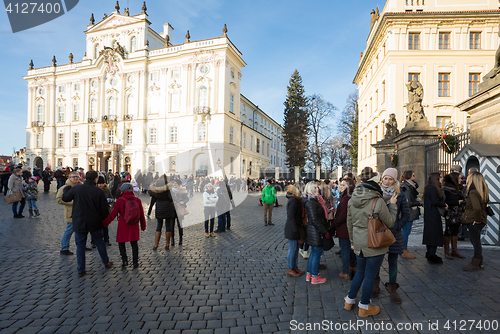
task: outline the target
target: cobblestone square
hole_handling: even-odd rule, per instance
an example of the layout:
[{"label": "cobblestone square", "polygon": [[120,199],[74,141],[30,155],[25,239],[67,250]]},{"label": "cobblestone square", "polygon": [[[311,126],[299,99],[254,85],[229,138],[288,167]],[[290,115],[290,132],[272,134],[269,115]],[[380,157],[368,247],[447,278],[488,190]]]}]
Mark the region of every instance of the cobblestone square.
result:
[{"label": "cobblestone square", "polygon": [[[288,244],[283,234],[286,217],[286,198],[280,195],[279,202],[284,205],[273,210],[273,226],[264,226],[257,193],[250,193],[232,212],[232,229],[211,239],[204,236],[203,223],[194,224],[185,228],[183,246],[176,245],[165,251],[163,238],[157,251],[152,251],[156,219],[149,219],[139,242],[140,268],[122,268],[117,244],[114,240],[116,233],[116,221],[110,225],[111,246],[107,250],[114,265],[113,269],[105,270],[95,250],[86,253],[88,275],[79,278],[76,269],[76,256],[59,255],[61,237],[66,225],[63,219],[63,208],[55,202],[55,185],[48,194],[41,193],[38,202],[41,215],[39,219],[13,219],[10,204],[0,203],[0,250],[2,257],[0,264],[0,333],[317,333],[334,332],[357,333],[475,333],[497,333],[500,313],[500,264],[497,247],[484,247],[485,271],[465,273],[461,270],[473,254],[468,241],[459,243],[460,250],[468,259],[445,260],[443,265],[429,265],[424,257],[425,248],[421,246],[421,224],[416,223],[410,236],[411,252],[418,256],[414,261],[400,258],[398,280],[403,301],[401,305],[393,305],[385,288],[375,302],[383,310],[376,316],[363,319],[357,317],[357,306],[353,312],[343,310],[343,299],[349,289],[350,281],[339,278],[340,257],[334,254],[338,246],[325,253],[322,261],[328,268],[321,274],[329,280],[324,285],[311,285],[305,282],[305,277],[293,278],[285,275]],[[201,194],[196,193],[189,205],[194,208],[201,203]],[[385,260],[381,272],[382,283],[387,281],[387,263]],[[149,203],[149,195],[140,195],[146,211]],[[305,269],[307,261],[299,257],[299,268]],[[75,251],[74,236],[69,249]],[[363,326],[354,326],[358,320],[363,320]],[[469,319],[476,321],[471,331]],[[482,328],[474,328],[482,320]]]}]

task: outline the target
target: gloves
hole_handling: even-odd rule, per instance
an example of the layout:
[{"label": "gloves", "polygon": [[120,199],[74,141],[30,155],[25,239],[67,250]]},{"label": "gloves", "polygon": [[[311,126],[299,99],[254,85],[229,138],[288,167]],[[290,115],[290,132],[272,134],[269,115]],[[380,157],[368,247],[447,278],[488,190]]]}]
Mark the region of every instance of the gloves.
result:
[{"label": "gloves", "polygon": [[330,235],[328,231],[325,235],[326,240],[327,239],[330,239]]}]

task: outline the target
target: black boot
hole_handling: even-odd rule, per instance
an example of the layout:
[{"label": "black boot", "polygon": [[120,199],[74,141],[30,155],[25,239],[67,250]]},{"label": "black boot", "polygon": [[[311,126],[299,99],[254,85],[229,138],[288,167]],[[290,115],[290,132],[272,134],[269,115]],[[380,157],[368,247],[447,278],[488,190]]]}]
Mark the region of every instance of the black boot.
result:
[{"label": "black boot", "polygon": [[173,230],[171,236],[171,245],[174,246],[175,244],[175,221],[174,224]]},{"label": "black boot", "polygon": [[128,260],[125,247],[125,243],[119,243],[119,249],[122,260],[122,268],[124,268],[128,266]]},{"label": "black boot", "polygon": [[29,218],[33,218],[34,214],[33,216],[33,210],[31,209],[29,209]]},{"label": "black boot", "polygon": [[135,242],[131,242],[133,257],[133,266],[134,268],[138,268],[139,267],[138,260],[138,245],[136,240]]},{"label": "black boot", "polygon": [[178,244],[181,245],[182,245],[183,237],[183,228],[180,228],[179,231],[179,240]]}]

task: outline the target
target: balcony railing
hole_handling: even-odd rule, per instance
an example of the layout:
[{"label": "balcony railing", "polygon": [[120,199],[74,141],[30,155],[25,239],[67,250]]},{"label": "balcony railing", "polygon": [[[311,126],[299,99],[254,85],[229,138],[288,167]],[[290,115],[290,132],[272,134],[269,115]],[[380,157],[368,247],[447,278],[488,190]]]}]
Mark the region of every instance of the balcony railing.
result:
[{"label": "balcony railing", "polygon": [[32,123],[32,127],[43,127],[45,124],[45,122],[39,121],[33,121]]},{"label": "balcony railing", "polygon": [[194,113],[199,114],[206,114],[204,115],[210,114],[211,110],[210,107],[204,106],[196,106],[198,107],[194,107]]},{"label": "balcony railing", "polygon": [[94,117],[92,118],[88,118],[88,123],[96,123],[98,120],[99,119]]},{"label": "balcony railing", "polygon": [[116,122],[118,118],[117,117],[116,115],[106,115],[102,116],[102,121],[105,122]]},{"label": "balcony railing", "polygon": [[125,115],[124,118],[126,120],[133,120],[133,115],[129,114],[127,115]]}]

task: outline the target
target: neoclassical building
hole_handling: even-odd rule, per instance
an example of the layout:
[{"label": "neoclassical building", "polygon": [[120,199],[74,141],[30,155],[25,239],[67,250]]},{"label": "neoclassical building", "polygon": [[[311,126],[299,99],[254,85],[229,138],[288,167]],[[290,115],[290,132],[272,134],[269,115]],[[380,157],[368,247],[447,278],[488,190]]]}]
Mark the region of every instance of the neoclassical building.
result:
[{"label": "neoclassical building", "polygon": [[32,62],[25,78],[28,82],[28,113],[26,161],[30,167],[78,166],[87,169],[123,171],[152,170],[162,173],[201,174],[224,173],[229,176],[258,177],[260,167],[284,166],[284,157],[282,127],[241,94],[241,70],[246,65],[240,52],[228,37],[225,25],[221,37],[191,42],[188,30],[181,44],[172,45],[173,27],[166,23],[161,34],[151,29],[145,4],[140,14],[130,16],[128,8],[121,15],[118,3],[113,13],[96,23],[93,14],[86,31],[86,54],[81,62],[73,62],[73,54],[69,55],[69,63],[62,65],[54,57],[52,66],[35,69]]},{"label": "neoclassical building", "polygon": [[396,116],[399,131],[405,126],[408,95],[406,84],[410,81],[417,80],[422,84],[424,90],[423,101],[424,111],[431,125],[442,129],[452,122],[467,130],[469,126],[469,116],[455,106],[476,92],[482,77],[492,69],[499,40],[499,5],[497,0],[471,1],[447,0],[387,0],[383,12],[372,11],[371,27],[366,46],[360,57],[359,67],[353,82],[358,85],[359,95],[359,143],[358,159],[360,168],[367,166],[376,167],[376,151],[371,145],[384,138],[386,121],[393,112]]}]

